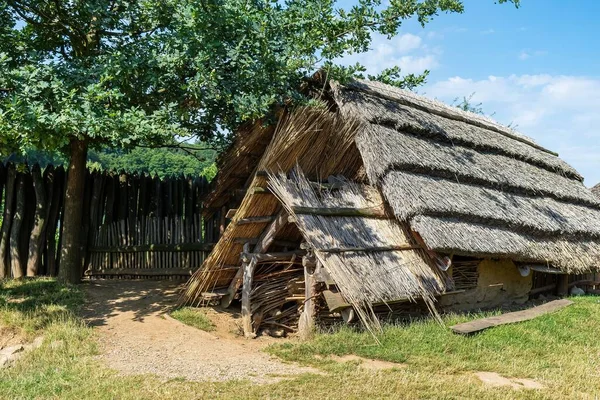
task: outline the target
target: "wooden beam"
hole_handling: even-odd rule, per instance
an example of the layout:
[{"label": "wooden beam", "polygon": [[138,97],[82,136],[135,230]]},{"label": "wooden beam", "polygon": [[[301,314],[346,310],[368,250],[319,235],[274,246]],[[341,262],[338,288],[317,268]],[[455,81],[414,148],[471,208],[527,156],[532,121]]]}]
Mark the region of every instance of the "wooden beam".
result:
[{"label": "wooden beam", "polygon": [[226,218],[231,219],[234,217],[238,209],[229,209],[226,214]]},{"label": "wooden beam", "polygon": [[257,260],[256,257],[252,257],[250,261],[243,264],[242,268],[243,272],[242,301],[241,309],[242,319],[242,325],[245,338],[252,338],[256,337],[252,324],[251,301],[251,294],[254,270],[257,264]]},{"label": "wooden beam", "polygon": [[269,262],[284,261],[288,261],[296,257],[300,257],[306,254],[306,251],[302,250],[296,250],[294,251],[285,252],[265,253],[242,253],[242,258],[241,256],[243,262],[249,262],[250,259],[256,258],[258,262]]},{"label": "wooden beam", "polygon": [[344,216],[349,217],[377,218],[384,219],[391,219],[385,212],[383,205],[375,207],[361,208],[338,207],[334,208],[304,207],[296,206],[292,207],[292,210],[295,214],[304,215],[335,216],[340,217]]},{"label": "wooden beam", "polygon": [[243,218],[237,221],[236,220],[236,225],[258,224],[262,224],[271,222],[275,220],[276,216],[256,216],[258,217],[253,217]]},{"label": "wooden beam", "polygon": [[150,268],[146,269],[142,268],[115,268],[111,269],[106,269],[86,270],[86,276],[117,276],[121,275],[144,276],[169,276],[180,275],[191,276],[195,271],[195,269],[185,268]]},{"label": "wooden beam", "polygon": [[[231,282],[228,288],[227,293],[221,300],[221,306],[225,308],[229,307],[242,283],[243,273],[243,266],[237,269],[236,273]],[[244,245],[244,251],[249,251],[250,247],[249,242]]]},{"label": "wooden beam", "polygon": [[138,245],[126,246],[104,247],[97,247],[89,248],[87,251],[99,253],[127,253],[150,252],[177,252],[200,251],[211,251],[215,245],[214,243],[186,243],[182,244],[158,244]]}]

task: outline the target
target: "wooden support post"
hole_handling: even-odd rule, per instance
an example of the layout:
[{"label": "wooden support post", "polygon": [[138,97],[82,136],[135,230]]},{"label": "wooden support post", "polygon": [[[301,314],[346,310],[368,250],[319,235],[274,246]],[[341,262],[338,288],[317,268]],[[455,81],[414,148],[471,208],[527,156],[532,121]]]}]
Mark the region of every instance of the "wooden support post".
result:
[{"label": "wooden support post", "polygon": [[567,296],[569,293],[569,284],[568,286],[569,275],[567,274],[561,274],[557,276],[557,284],[556,288],[558,297],[559,296]]},{"label": "wooden support post", "polygon": [[316,296],[317,282],[314,274],[316,263],[314,255],[310,257],[308,256],[303,257],[305,284],[305,298],[303,311],[300,317],[298,329],[299,337],[303,340],[309,339],[313,336],[315,328],[315,302],[314,297]]},{"label": "wooden support post", "polygon": [[251,294],[254,270],[256,266],[257,261],[254,256],[250,261],[242,264],[243,275],[242,298],[242,304],[241,308],[242,318],[242,325],[245,338],[252,338],[256,337],[252,324],[251,301]]},{"label": "wooden support post", "polygon": [[[277,234],[287,223],[287,214],[283,209],[272,222],[265,229],[259,238],[253,249],[253,253],[264,253],[273,242]],[[222,298],[221,306],[225,308],[229,307],[234,298],[234,297],[242,282],[243,270],[241,267],[234,277],[229,287],[227,295]],[[245,243],[243,253],[249,253],[250,243]]]}]

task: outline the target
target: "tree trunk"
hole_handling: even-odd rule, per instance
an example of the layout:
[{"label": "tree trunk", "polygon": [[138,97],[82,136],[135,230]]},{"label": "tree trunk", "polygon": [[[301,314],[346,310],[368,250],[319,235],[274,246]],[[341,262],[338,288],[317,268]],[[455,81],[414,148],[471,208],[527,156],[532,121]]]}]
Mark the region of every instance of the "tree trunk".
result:
[{"label": "tree trunk", "polygon": [[31,232],[28,251],[27,272],[27,276],[30,277],[37,276],[41,262],[43,233],[46,225],[47,217],[47,204],[44,181],[42,177],[40,168],[37,164],[32,167],[31,173],[33,180],[33,184],[35,192],[36,202],[33,228]]},{"label": "tree trunk", "polygon": [[73,138],[70,144],[70,161],[67,176],[66,188],[64,204],[64,216],[62,230],[61,254],[59,270],[59,280],[63,282],[74,283],[79,283],[81,276],[81,251],[80,246],[83,204],[82,198],[84,194],[86,170],[87,142]]},{"label": "tree trunk", "polygon": [[10,230],[13,218],[14,189],[16,176],[16,171],[14,165],[8,165],[6,185],[5,186],[4,214],[1,228],[0,229],[0,279],[9,277],[9,252]]},{"label": "tree trunk", "polygon": [[22,278],[24,274],[20,249],[20,235],[23,222],[25,207],[25,178],[22,174],[18,174],[16,186],[16,206],[10,233],[10,262],[12,273],[12,278],[17,279]]}]

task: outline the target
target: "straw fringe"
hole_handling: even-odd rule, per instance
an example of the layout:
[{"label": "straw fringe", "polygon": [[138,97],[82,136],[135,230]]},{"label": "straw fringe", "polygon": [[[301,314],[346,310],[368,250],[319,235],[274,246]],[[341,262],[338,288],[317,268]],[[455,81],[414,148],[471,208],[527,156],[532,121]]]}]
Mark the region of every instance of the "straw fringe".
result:
[{"label": "straw fringe", "polygon": [[523,233],[547,237],[563,235],[600,238],[600,210],[584,206],[557,201],[553,199],[516,194],[469,184],[461,184],[454,181],[423,175],[397,171],[391,171],[382,182],[382,191],[398,218],[404,222],[415,216],[420,215],[451,217],[476,223],[490,223]]},{"label": "straw fringe", "polygon": [[600,268],[600,242],[586,240],[572,241],[558,236],[548,239],[544,239],[512,231],[504,228],[459,221],[455,219],[423,216],[417,216],[411,222],[411,226],[420,233],[428,246],[437,249],[441,252],[475,256],[486,256],[493,253],[495,257],[511,259],[518,261],[537,263],[543,262],[563,270],[568,273],[581,273]]},{"label": "straw fringe", "polygon": [[288,213],[295,216],[298,226],[307,242],[315,251],[316,256],[335,281],[343,297],[356,308],[360,318],[369,329],[376,330],[380,327],[371,305],[405,298],[414,302],[418,298],[423,299],[435,316],[435,297],[444,291],[444,281],[441,275],[436,274],[426,261],[425,256],[421,250],[387,251],[330,253],[324,250],[335,248],[369,248],[411,244],[411,237],[396,219],[379,219],[355,217],[328,217],[306,214],[294,214],[294,207],[336,208],[340,207],[363,208],[376,207],[382,204],[383,200],[375,188],[348,182],[341,189],[332,192],[324,191],[316,192],[299,168],[291,174],[290,180],[283,174],[270,174],[269,179],[269,186],[284,205]]}]

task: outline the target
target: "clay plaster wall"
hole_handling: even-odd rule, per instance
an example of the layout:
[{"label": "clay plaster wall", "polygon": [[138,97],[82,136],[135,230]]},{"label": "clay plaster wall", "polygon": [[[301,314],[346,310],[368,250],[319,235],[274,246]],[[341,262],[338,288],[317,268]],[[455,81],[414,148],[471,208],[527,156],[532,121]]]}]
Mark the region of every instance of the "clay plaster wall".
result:
[{"label": "clay plaster wall", "polygon": [[479,276],[476,288],[459,293],[446,295],[442,296],[439,302],[439,307],[446,310],[466,310],[491,308],[512,303],[522,304],[528,300],[528,294],[532,285],[532,274],[526,277],[521,276],[515,264],[510,260],[484,260],[477,266]]}]

